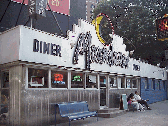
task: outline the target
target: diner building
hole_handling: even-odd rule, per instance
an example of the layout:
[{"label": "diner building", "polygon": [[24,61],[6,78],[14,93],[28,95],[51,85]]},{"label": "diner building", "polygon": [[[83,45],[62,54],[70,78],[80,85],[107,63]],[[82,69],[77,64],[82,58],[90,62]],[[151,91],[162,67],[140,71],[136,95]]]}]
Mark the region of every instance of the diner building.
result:
[{"label": "diner building", "polygon": [[112,36],[113,40],[108,46],[104,46],[97,37],[95,26],[80,18],[77,26],[75,23],[73,26],[73,31],[68,31],[66,38],[36,29],[21,25],[15,27],[1,33],[0,38],[0,95],[5,97],[8,107],[7,123],[10,125],[23,125],[28,126],[36,124],[37,125],[49,125],[54,118],[54,107],[51,103],[75,101],[87,101],[91,111],[97,110],[101,108],[119,108],[120,99],[120,95],[133,93],[138,90],[143,98],[148,98],[150,103],[167,99],[166,98],[167,71],[164,69],[129,57],[129,53],[126,49],[126,45],[123,42],[123,38],[115,34]]}]

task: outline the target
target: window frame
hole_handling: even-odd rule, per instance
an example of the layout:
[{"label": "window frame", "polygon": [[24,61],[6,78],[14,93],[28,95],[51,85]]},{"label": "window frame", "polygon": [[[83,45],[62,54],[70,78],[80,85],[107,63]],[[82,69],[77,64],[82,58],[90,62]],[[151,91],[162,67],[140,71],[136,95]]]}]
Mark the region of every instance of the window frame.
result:
[{"label": "window frame", "polygon": [[149,81],[148,83],[149,79],[148,78],[144,78],[145,82],[144,80],[145,84],[145,90],[149,90]]},{"label": "window frame", "polygon": [[[124,76],[122,77],[121,78],[121,89],[125,89],[126,87],[126,77]],[[125,87],[122,87],[122,78],[123,80],[123,86]]]},{"label": "window frame", "polygon": [[[117,89],[118,87],[118,80],[116,75],[109,75],[109,85],[110,89]],[[111,87],[110,78],[115,78],[114,81],[115,83],[116,81],[116,86],[115,87]],[[116,79],[116,80],[115,81],[115,79]]]},{"label": "window frame", "polygon": [[[118,78],[117,79],[118,89],[126,89],[126,79],[124,75],[122,75],[124,76],[120,75],[116,77]],[[122,79],[124,79],[124,88],[122,88]]]},{"label": "window frame", "polygon": [[[26,72],[25,76],[27,77],[25,77],[26,83],[26,89],[33,90],[49,90],[51,85],[50,86],[49,76],[49,69],[45,69],[36,67],[26,67]],[[48,82],[48,87],[44,88],[33,88],[35,87],[29,88],[29,81],[28,83],[29,79],[28,81],[29,75],[29,69],[33,69],[46,70],[48,72],[47,75],[48,73],[47,80],[48,78],[47,84]]]},{"label": "window frame", "polygon": [[153,85],[152,89],[155,90],[155,79],[152,79],[152,85]]},{"label": "window frame", "polygon": [[[138,84],[139,80],[138,79],[140,78],[133,77],[132,80],[132,89],[138,89],[136,88],[138,88]],[[133,80],[135,80],[136,86],[135,88],[133,86]]]},{"label": "window frame", "polygon": [[161,90],[161,82],[162,81],[158,80],[158,90]]},{"label": "window frame", "polygon": [[[85,75],[85,82],[84,84],[85,86],[84,85],[85,89],[98,89],[98,78],[97,74],[91,73],[84,73]],[[92,88],[88,88],[87,85],[87,78],[86,80],[87,76],[88,75],[96,76],[96,87]]]},{"label": "window frame", "polygon": [[[70,84],[70,89],[80,89],[78,90],[82,89],[86,89],[86,79],[85,81],[86,77],[86,74],[82,72],[72,71],[71,71]],[[79,73],[83,74],[82,80],[83,78],[82,82],[83,80],[83,88],[72,88],[72,74],[75,73]],[[88,89],[88,88],[87,87],[87,89]]]},{"label": "window frame", "polygon": [[[129,89],[133,88],[132,87],[132,78],[130,77],[126,77],[126,87],[124,88]],[[129,83],[130,87],[128,87],[128,79],[130,82],[129,81],[130,85]]]},{"label": "window frame", "polygon": [[[50,79],[50,83],[51,87],[49,88],[54,89],[68,89],[68,71],[58,70],[53,70],[55,69],[51,70],[50,75],[51,76]],[[67,80],[66,87],[67,88],[57,88],[59,87],[53,88],[52,85],[52,71],[58,72],[62,72],[67,74],[66,77],[67,75],[67,79],[66,82]]]}]

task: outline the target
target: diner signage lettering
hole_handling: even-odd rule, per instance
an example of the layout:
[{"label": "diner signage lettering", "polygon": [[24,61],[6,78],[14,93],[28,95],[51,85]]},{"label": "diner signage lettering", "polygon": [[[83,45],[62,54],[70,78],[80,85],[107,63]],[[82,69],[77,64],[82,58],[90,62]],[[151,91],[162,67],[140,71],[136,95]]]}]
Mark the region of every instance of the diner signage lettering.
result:
[{"label": "diner signage lettering", "polygon": [[133,64],[133,70],[138,71],[140,71],[140,66],[135,64]]},{"label": "diner signage lettering", "polygon": [[73,62],[74,64],[78,64],[79,56],[85,54],[86,64],[86,69],[90,69],[90,63],[97,63],[101,64],[106,63],[110,66],[116,65],[117,66],[121,66],[123,68],[127,68],[128,66],[129,58],[125,56],[125,55],[120,52],[114,52],[111,50],[107,50],[107,49],[103,47],[104,48],[97,47],[94,45],[90,46],[91,44],[91,37],[92,39],[90,32],[85,33],[87,34],[82,33],[79,35],[73,58]]},{"label": "diner signage lettering", "polygon": [[61,57],[61,47],[62,46],[51,43],[48,43],[40,41],[39,41],[36,39],[34,39],[33,44],[33,52],[39,52],[45,54],[46,53],[54,56],[58,56]]}]

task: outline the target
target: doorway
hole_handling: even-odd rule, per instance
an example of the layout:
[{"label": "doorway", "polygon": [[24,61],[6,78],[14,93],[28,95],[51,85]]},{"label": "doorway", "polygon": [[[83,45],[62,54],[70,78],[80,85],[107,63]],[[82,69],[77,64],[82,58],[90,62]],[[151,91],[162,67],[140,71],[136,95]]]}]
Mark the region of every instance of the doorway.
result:
[{"label": "doorway", "polygon": [[107,90],[106,92],[107,84],[107,77],[105,76],[100,76],[100,107],[106,107],[106,96]]}]

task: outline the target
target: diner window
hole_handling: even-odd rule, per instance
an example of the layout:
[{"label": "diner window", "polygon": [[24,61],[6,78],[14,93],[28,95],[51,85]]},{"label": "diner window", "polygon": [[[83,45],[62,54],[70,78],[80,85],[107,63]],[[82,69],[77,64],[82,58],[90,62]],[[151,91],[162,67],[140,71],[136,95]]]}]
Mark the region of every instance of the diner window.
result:
[{"label": "diner window", "polygon": [[117,80],[118,84],[118,88],[121,88],[121,78],[118,77]]},{"label": "diner window", "polygon": [[110,76],[109,79],[110,84],[110,88],[117,88],[117,77],[115,76]]},{"label": "diner window", "polygon": [[9,72],[2,72],[1,75],[1,88],[9,88]]},{"label": "diner window", "polygon": [[96,75],[88,74],[86,76],[86,88],[97,88],[97,76]]},{"label": "diner window", "polygon": [[48,70],[36,69],[32,68],[28,68],[28,88],[48,88]]},{"label": "diner window", "polygon": [[51,71],[51,87],[54,88],[67,88],[68,86],[68,73],[67,72],[57,71]]},{"label": "diner window", "polygon": [[137,82],[138,80],[134,78],[132,80],[132,88],[137,88]]},{"label": "diner window", "polygon": [[151,81],[151,89],[154,89],[153,78]]},{"label": "diner window", "polygon": [[166,90],[165,80],[164,82],[163,80],[163,89]]},{"label": "diner window", "polygon": [[106,87],[106,76],[100,76],[100,87]]},{"label": "diner window", "polygon": [[157,85],[159,86],[157,86],[159,91],[161,89],[160,86],[160,82],[159,80]]},{"label": "diner window", "polygon": [[152,89],[156,90],[155,89],[155,81],[156,80],[152,79],[152,86],[153,84]]},{"label": "diner window", "polygon": [[73,73],[72,71],[71,76],[71,88],[84,88],[84,74],[82,73]]},{"label": "diner window", "polygon": [[145,85],[145,89],[149,89],[149,85],[148,80],[146,77],[144,80]]},{"label": "diner window", "polygon": [[132,83],[131,78],[127,78],[126,81],[126,88],[131,88],[132,87],[131,84]]},{"label": "diner window", "polygon": [[121,88],[125,88],[125,77],[122,77],[121,80]]}]

